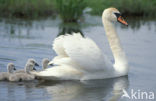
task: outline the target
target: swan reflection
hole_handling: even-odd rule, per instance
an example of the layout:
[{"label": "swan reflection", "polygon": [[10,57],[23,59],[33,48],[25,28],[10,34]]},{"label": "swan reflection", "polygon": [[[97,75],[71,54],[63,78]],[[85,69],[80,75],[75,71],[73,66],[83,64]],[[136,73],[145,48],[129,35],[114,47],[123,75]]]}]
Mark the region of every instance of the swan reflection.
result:
[{"label": "swan reflection", "polygon": [[47,81],[43,82],[38,85],[40,87],[44,86],[44,87],[49,95],[50,95],[53,101],[95,101],[97,100],[116,101],[121,98],[122,92],[123,89],[127,89],[129,83],[128,78],[126,75],[125,77],[121,77],[112,79],[98,80],[82,81],[84,82],[76,81],[57,81],[53,82],[51,81]]}]

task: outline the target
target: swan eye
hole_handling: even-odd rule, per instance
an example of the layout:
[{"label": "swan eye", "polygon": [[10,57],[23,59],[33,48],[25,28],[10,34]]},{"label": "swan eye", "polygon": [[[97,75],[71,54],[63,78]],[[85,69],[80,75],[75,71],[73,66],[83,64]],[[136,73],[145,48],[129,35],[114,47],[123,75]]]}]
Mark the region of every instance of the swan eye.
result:
[{"label": "swan eye", "polygon": [[118,18],[122,15],[120,13],[114,13],[117,18]]}]

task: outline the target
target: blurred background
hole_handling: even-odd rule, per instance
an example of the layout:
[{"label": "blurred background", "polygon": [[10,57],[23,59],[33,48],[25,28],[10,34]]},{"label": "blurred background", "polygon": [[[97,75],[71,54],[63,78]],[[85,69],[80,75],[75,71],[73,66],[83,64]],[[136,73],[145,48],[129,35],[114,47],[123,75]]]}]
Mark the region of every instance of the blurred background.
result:
[{"label": "blurred background", "polygon": [[12,23],[16,24],[20,26],[27,26],[25,27],[31,26],[32,22],[36,20],[38,21],[38,22],[42,20],[53,19],[53,20],[58,18],[61,23],[60,26],[60,30],[59,34],[62,34],[66,32],[78,31],[82,32],[78,29],[80,28],[79,24],[81,24],[86,21],[87,17],[86,18],[87,15],[94,16],[101,16],[104,9],[110,7],[114,7],[118,9],[123,15],[125,17],[128,19],[133,18],[133,20],[136,19],[135,23],[129,25],[134,28],[134,27],[138,28],[139,26],[140,20],[154,20],[156,17],[156,12],[155,14],[156,8],[156,1],[154,0],[120,0],[116,1],[116,0],[88,0],[0,0],[0,19],[1,23],[3,21],[9,24],[11,24],[6,26],[10,26],[10,30],[8,30],[11,34],[15,33],[17,29],[13,27]]},{"label": "blurred background", "polygon": [[[0,72],[6,71],[6,67],[9,62],[13,62],[18,70],[19,69],[24,68],[26,62],[28,58],[33,58],[40,64],[40,68],[36,68],[39,70],[41,69],[41,62],[43,58],[47,58],[52,59],[56,54],[52,49],[52,43],[54,39],[58,36],[66,33],[79,32],[83,35],[92,38],[113,63],[114,60],[106,37],[101,18],[102,13],[104,9],[110,7],[114,7],[118,9],[122,14],[129,25],[128,28],[120,24],[121,23],[116,24],[116,28],[130,65],[130,70],[129,74],[127,78],[112,79],[104,81],[96,81],[92,83],[86,83],[88,82],[80,83],[75,82],[55,83],[44,83],[40,85],[29,83],[17,83],[0,82],[0,100],[7,101],[29,101],[27,100],[36,101],[47,101],[51,100],[56,101],[60,101],[60,99],[66,101],[82,101],[86,99],[85,101],[100,101],[104,100],[109,101],[117,101],[114,99],[120,99],[120,101],[132,101],[129,99],[123,99],[117,94],[116,96],[113,86],[119,84],[120,86],[125,85],[127,86],[123,86],[129,93],[131,89],[146,91],[152,91],[156,93],[156,83],[155,79],[156,63],[156,18],[156,0],[0,0]],[[66,91],[69,89],[68,94]]]},{"label": "blurred background", "polygon": [[82,16],[85,9],[87,8],[89,9],[89,13],[95,15],[101,15],[102,11],[106,8],[111,7],[115,7],[119,9],[124,15],[135,16],[140,16],[144,17],[151,16],[156,16],[156,12],[155,14],[156,8],[156,1],[154,0],[117,0],[119,1],[113,0],[95,0],[97,1],[89,0],[45,0],[0,0],[0,15],[1,17],[14,18],[36,18],[34,19],[40,18],[60,15],[63,21],[68,22],[73,22],[78,19]]},{"label": "blurred background", "polygon": [[[133,24],[129,24],[131,28],[132,27],[135,28],[139,28],[140,24],[140,20],[152,21],[155,20],[156,16],[156,1],[154,0],[117,0],[119,1],[113,0],[84,0],[0,0],[0,22],[5,22],[5,25],[7,22],[7,27],[10,27],[6,30],[11,34],[15,34],[17,29],[21,29],[21,26],[30,27],[30,28],[28,28],[29,31],[33,22],[34,21],[38,21],[38,22],[49,19],[58,19],[59,23],[60,23],[59,28],[60,29],[59,34],[63,34],[66,32],[71,33],[72,31],[81,32],[80,29],[81,25],[79,25],[83,23],[88,19],[87,17],[88,15],[93,16],[101,16],[104,9],[110,7],[114,7],[118,9],[123,15],[125,17],[129,20],[132,18],[133,20],[136,19],[136,20]],[[15,25],[20,26],[20,27],[16,28],[15,29],[12,23]]]}]

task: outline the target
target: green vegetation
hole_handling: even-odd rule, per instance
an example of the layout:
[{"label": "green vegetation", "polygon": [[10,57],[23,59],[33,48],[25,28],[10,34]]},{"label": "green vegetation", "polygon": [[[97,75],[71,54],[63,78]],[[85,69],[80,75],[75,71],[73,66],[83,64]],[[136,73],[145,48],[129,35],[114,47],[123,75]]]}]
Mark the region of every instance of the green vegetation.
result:
[{"label": "green vegetation", "polygon": [[81,25],[80,27],[79,23],[74,23],[70,22],[68,23],[61,23],[59,26],[59,31],[58,36],[66,34],[66,33],[71,34],[74,32],[76,33],[80,33],[83,37],[84,36],[82,31],[81,30]]},{"label": "green vegetation", "polygon": [[64,22],[75,22],[82,16],[84,8],[87,7],[93,8],[92,9],[91,14],[97,15],[101,15],[102,11],[106,8],[111,7],[115,7],[119,9],[120,11],[126,15],[137,16],[156,16],[156,12],[155,14],[156,8],[156,0],[0,0],[0,16],[9,17],[29,18],[36,18],[40,17],[51,16],[55,14],[59,14],[61,18],[62,18]]},{"label": "green vegetation", "polygon": [[54,14],[53,1],[54,0],[0,0],[0,16],[11,17],[27,18],[37,18],[43,16],[50,16]]},{"label": "green vegetation", "polygon": [[60,16],[63,20],[65,22],[77,22],[78,19],[82,16],[84,8],[86,7],[86,2],[85,4],[84,0],[56,0],[56,6]]},{"label": "green vegetation", "polygon": [[105,8],[112,7],[118,8],[120,11],[126,15],[137,16],[156,16],[156,0],[86,0],[88,5],[86,5],[92,8],[92,12],[90,13],[97,15],[101,15],[101,14]]}]

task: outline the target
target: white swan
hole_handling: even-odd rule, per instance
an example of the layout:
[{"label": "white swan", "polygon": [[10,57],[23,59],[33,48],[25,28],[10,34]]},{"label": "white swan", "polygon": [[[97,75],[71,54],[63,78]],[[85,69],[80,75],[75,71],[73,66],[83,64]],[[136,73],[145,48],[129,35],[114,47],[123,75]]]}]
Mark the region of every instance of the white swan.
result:
[{"label": "white swan", "polygon": [[7,68],[7,72],[1,72],[0,75],[0,81],[3,80],[8,80],[9,76],[9,75],[13,74],[16,69],[14,64],[12,63],[8,63]]},{"label": "white swan", "polygon": [[31,74],[30,75],[30,71],[37,70],[34,68],[34,64],[30,63],[27,63],[25,67],[25,72],[22,71],[17,73],[11,74],[9,77],[9,81],[13,81],[11,82],[16,81],[30,81],[35,79],[35,76]]},{"label": "white swan", "polygon": [[51,68],[46,69],[43,71],[37,72],[33,72],[34,75],[41,77],[45,79],[50,79],[55,80],[53,79],[62,80],[69,80],[74,79],[79,80],[100,79],[117,77],[127,75],[128,73],[128,62],[127,62],[125,54],[120,44],[120,41],[114,27],[114,23],[118,21],[119,22],[125,25],[129,25],[127,23],[122,17],[119,11],[115,8],[107,8],[109,9],[105,9],[102,15],[102,20],[106,33],[109,43],[111,49],[115,60],[115,64],[112,64],[102,52],[95,42],[89,38],[85,38],[83,37],[79,34],[68,35],[64,35],[60,36],[54,40],[53,47],[58,56],[56,56],[50,63],[50,64],[54,64],[58,65]]}]

